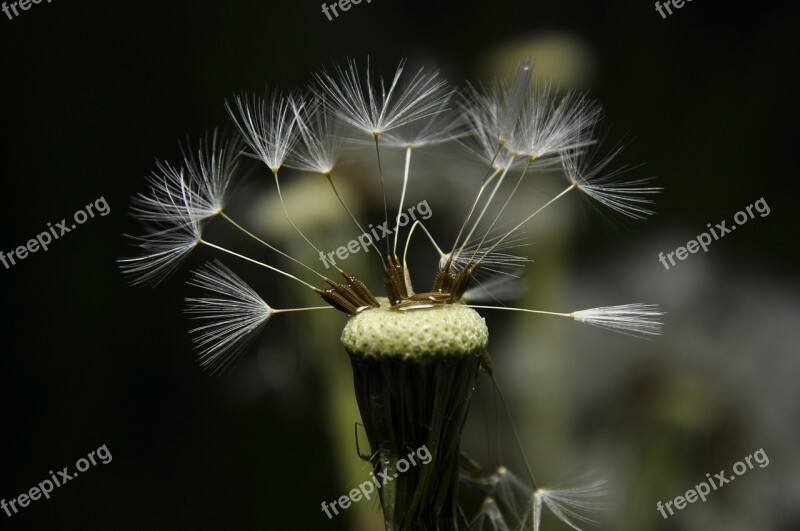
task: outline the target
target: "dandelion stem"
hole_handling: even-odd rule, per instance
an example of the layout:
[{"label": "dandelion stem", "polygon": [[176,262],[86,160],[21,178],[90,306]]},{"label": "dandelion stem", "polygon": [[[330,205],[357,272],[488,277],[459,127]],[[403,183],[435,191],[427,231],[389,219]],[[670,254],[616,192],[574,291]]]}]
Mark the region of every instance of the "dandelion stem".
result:
[{"label": "dandelion stem", "polygon": [[[325,174],[332,188],[334,193],[342,206],[343,206],[358,229],[363,234],[368,234],[356,218],[341,196],[332,179],[332,171]],[[385,262],[381,253],[370,237],[370,245],[376,252],[385,268]]]},{"label": "dandelion stem", "polygon": [[538,489],[527,454],[524,449],[524,446],[515,422],[498,383],[493,373],[486,371],[491,379],[503,407],[505,411],[514,435],[516,443],[524,461],[534,491]]},{"label": "dandelion stem", "polygon": [[[501,169],[499,168],[494,171],[494,173],[491,173],[491,163],[490,165],[490,169],[487,173],[488,178],[485,176],[475,198],[454,242],[450,254],[446,268],[448,271],[451,263],[452,263],[453,255],[460,241],[464,231],[486,187],[491,181],[495,177],[500,173]],[[495,157],[496,159],[497,154],[496,152]]]},{"label": "dandelion stem", "polygon": [[317,290],[314,286],[306,282],[291,274],[269,265],[255,260],[248,257],[227,249],[206,241],[201,238],[198,242],[221,251],[258,265],[259,265],[289,278],[298,282],[315,291]]},{"label": "dandelion stem", "polygon": [[[220,212],[220,215],[235,227],[271,250],[299,265],[323,279],[326,279],[326,277],[304,263],[298,260],[268,243],[243,227],[231,218],[225,212]],[[334,267],[336,267],[334,263]]]},{"label": "dandelion stem", "polygon": [[403,257],[403,265],[407,268],[407,263],[406,258],[408,250],[411,237],[416,227],[420,226],[426,234],[434,247],[439,254],[440,259],[445,256],[442,250],[438,245],[430,233],[424,225],[418,220],[412,225],[412,227],[409,232],[406,242]]},{"label": "dandelion stem", "polygon": [[[475,257],[488,236],[509,203],[515,194],[523,179],[534,159],[534,157],[529,157],[528,162],[520,175],[514,188],[488,228],[478,245],[476,247],[470,259],[471,262]],[[498,181],[498,186],[494,189],[496,191],[500,184]],[[491,202],[492,198],[491,196],[488,201]],[[466,240],[469,241],[469,236]],[[483,215],[482,211],[481,215]],[[477,227],[476,223],[475,227]]]},{"label": "dandelion stem", "polygon": [[[510,168],[511,164],[509,164],[503,171],[496,183],[490,195],[487,199],[479,215],[473,224],[472,228],[464,240],[464,244],[460,248],[453,260],[457,260],[464,248],[470,241],[479,224],[493,200],[496,194],[503,182]],[[475,253],[480,246],[480,244],[473,254],[473,258]],[[482,239],[480,243],[484,243]]]},{"label": "dandelion stem", "polygon": [[404,174],[403,184],[396,222],[394,238],[393,253],[396,259],[398,236],[400,225],[400,215],[401,215],[406,193],[409,175],[412,146],[409,145],[406,149],[406,154]]},{"label": "dandelion stem", "polygon": [[509,307],[501,306],[493,306],[475,305],[467,304],[466,306],[471,308],[478,309],[502,310],[513,311],[518,311],[522,312],[531,313],[564,317],[572,318],[572,313],[564,313],[544,311],[520,308]]},{"label": "dandelion stem", "polygon": [[297,312],[317,310],[325,310],[334,309],[333,306],[318,306],[316,307],[289,308],[285,309],[272,309],[272,313],[280,313]]},{"label": "dandelion stem", "polygon": [[278,172],[274,171],[273,173],[280,201],[284,211],[286,217],[289,222],[300,236],[318,253],[322,253],[305,235],[296,225],[290,217],[282,195],[281,188],[279,183]]},{"label": "dandelion stem", "polygon": [[478,265],[483,260],[500,244],[504,241],[512,234],[533,218],[533,217],[577,186],[573,183],[560,193],[537,210],[532,214],[519,223],[496,242],[492,246],[489,250],[485,252],[477,262]]},{"label": "dandelion stem", "polygon": [[[380,134],[379,132],[373,132],[374,139],[375,143],[377,160],[378,164],[382,195],[385,218],[385,226],[388,226],[388,210],[384,178],[382,172],[382,168],[380,155],[378,138]],[[390,246],[388,238],[386,240],[386,247],[387,257],[390,256]]]}]

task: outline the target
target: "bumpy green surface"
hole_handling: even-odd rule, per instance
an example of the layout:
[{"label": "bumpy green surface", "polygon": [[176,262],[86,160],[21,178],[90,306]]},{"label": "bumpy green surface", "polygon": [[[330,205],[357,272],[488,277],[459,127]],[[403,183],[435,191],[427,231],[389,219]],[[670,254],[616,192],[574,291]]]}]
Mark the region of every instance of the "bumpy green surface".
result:
[{"label": "bumpy green surface", "polygon": [[484,319],[473,309],[460,305],[447,305],[442,307],[407,311],[390,311],[387,299],[380,297],[381,307],[367,310],[350,318],[344,328],[341,339],[344,346],[351,354],[365,356],[405,357],[409,358],[439,356],[461,356],[472,355],[486,347],[488,340],[488,330]]}]

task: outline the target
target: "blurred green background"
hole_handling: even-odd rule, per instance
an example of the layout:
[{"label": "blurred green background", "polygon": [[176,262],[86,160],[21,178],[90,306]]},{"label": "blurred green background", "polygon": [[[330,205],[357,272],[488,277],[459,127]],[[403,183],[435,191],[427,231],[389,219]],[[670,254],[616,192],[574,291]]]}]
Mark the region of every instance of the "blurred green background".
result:
[{"label": "blurred green background", "polygon": [[[790,4],[690,2],[664,21],[649,2],[457,2],[374,0],[328,23],[317,2],[56,2],[36,4],[12,21],[0,15],[2,74],[0,173],[0,250],[12,250],[63,217],[103,195],[112,209],[0,275],[3,327],[0,379],[0,498],[11,499],[104,443],[114,458],[9,518],[0,512],[0,529],[369,529],[378,509],[364,504],[329,522],[319,508],[366,475],[356,459],[352,425],[358,419],[351,395],[348,360],[337,340],[344,316],[290,316],[271,322],[232,377],[218,380],[203,373],[194,360],[183,303],[187,268],[155,291],[129,288],[114,261],[133,252],[121,234],[139,230],[128,214],[130,196],[142,190],[155,158],[178,159],[178,140],[228,122],[222,102],[235,93],[269,84],[289,89],[304,84],[320,66],[366,56],[387,72],[403,57],[438,68],[454,83],[503,75],[512,59],[527,53],[564,85],[586,88],[604,105],[611,138],[632,140],[622,159],[665,186],[654,219],[619,228],[572,200],[530,231],[528,291],[519,305],[561,311],[638,301],[660,303],[668,313],[663,337],[648,343],[567,322],[489,314],[492,355],[538,476],[548,485],[593,471],[610,480],[613,502],[603,528],[621,530],[800,529],[800,424],[798,420],[798,232],[794,154],[797,123],[797,8]],[[494,417],[492,390],[483,379],[464,439],[465,449],[492,467],[501,462],[522,471],[505,425]],[[751,472],[666,521],[655,511],[656,500],[665,502],[763,446],[771,465]],[[772,211],[667,272],[656,259],[763,196]],[[255,167],[244,186],[239,212],[278,240],[283,237],[269,216],[275,204],[263,170]],[[445,242],[470,192],[455,175],[451,191],[419,183],[413,202],[428,199]],[[298,301],[297,290],[244,265],[225,261],[279,307]],[[308,214],[308,223],[337,243],[347,233],[346,220]],[[300,205],[317,202],[317,183],[297,179],[287,194]],[[355,182],[351,195],[374,205],[362,215],[379,216],[373,186]],[[448,169],[447,160],[430,156],[431,167]],[[214,255],[204,251],[189,259],[192,266]],[[546,186],[525,191],[538,203]]]}]

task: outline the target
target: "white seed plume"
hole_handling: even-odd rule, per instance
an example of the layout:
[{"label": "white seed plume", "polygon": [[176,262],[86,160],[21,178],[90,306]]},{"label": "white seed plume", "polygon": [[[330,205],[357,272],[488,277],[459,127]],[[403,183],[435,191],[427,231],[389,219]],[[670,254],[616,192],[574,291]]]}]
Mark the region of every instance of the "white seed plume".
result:
[{"label": "white seed plume", "polygon": [[223,372],[233,365],[246,347],[274,312],[248,285],[217,260],[193,272],[193,277],[188,284],[207,290],[212,296],[186,299],[188,306],[187,312],[206,323],[191,330],[197,347],[202,349],[199,356],[201,366],[215,372]]},{"label": "white seed plume", "polygon": [[464,92],[459,105],[470,134],[461,140],[462,146],[480,162],[486,164],[491,163],[494,170],[502,170],[511,166],[517,159],[504,147],[499,146],[498,141],[502,137],[500,121],[500,105],[495,99],[479,93],[469,85]]},{"label": "white seed plume", "polygon": [[489,96],[496,111],[497,138],[495,143],[505,144],[518,126],[520,114],[530,90],[531,75],[533,69],[532,60],[528,57],[515,67],[515,71],[512,81],[508,83],[499,80],[495,80],[489,92]]},{"label": "white seed plume", "polygon": [[201,141],[197,150],[193,152],[190,144],[184,151],[184,160],[189,176],[190,191],[193,192],[193,208],[201,218],[211,217],[222,212],[232,176],[236,169],[241,148],[240,138],[236,137],[230,137],[219,142],[216,130],[210,138],[206,137],[205,142]]},{"label": "white seed plume", "polygon": [[494,499],[488,496],[484,501],[478,514],[469,525],[468,531],[511,531],[506,523],[501,511]]},{"label": "white seed plume", "polygon": [[653,179],[649,178],[629,181],[625,181],[619,178],[628,169],[624,167],[607,173],[603,173],[609,164],[620,152],[622,148],[618,148],[610,155],[592,165],[593,152],[584,149],[563,151],[561,155],[563,167],[567,177],[577,188],[590,197],[609,208],[625,216],[635,219],[642,219],[655,213],[647,206],[653,204],[653,200],[648,196],[661,192],[661,187],[645,186]]},{"label": "white seed plume", "polygon": [[583,94],[570,90],[558,102],[555,88],[550,79],[536,80],[531,91],[525,99],[516,130],[509,140],[508,147],[510,151],[533,158],[538,158],[568,150],[581,148],[594,142],[586,132],[591,132],[601,113],[600,106],[591,101]]},{"label": "white seed plume", "polygon": [[418,148],[432,146],[449,142],[457,139],[467,133],[464,127],[464,119],[462,114],[451,109],[454,92],[449,92],[442,99],[434,113],[425,118],[414,121],[399,127],[387,133],[384,142],[388,146],[404,148]]},{"label": "white seed plume", "polygon": [[139,193],[132,200],[132,215],[144,223],[153,222],[173,225],[184,223],[188,218],[198,222],[218,214],[222,211],[231,179],[236,167],[239,148],[238,139],[234,137],[220,141],[218,133],[216,131],[200,140],[196,152],[189,143],[184,150],[184,166],[178,169],[166,162],[156,161],[157,170],[146,178],[150,189],[149,194]]},{"label": "white seed plume", "polygon": [[496,473],[482,480],[481,484],[488,488],[492,502],[483,504],[478,515],[469,529],[473,531],[486,531],[498,529],[530,529],[534,531],[540,531],[543,506],[548,509],[560,520],[573,529],[580,531],[579,525],[583,523],[595,524],[594,514],[607,509],[602,500],[607,494],[605,480],[597,480],[582,486],[561,489],[531,488],[504,467],[500,467]]},{"label": "white seed plume", "polygon": [[199,224],[193,219],[186,217],[184,223],[161,229],[151,228],[149,233],[142,236],[132,237],[142,251],[141,255],[136,257],[119,259],[120,268],[133,285],[157,285],[172,274],[199,243],[201,235]]},{"label": "white seed plume", "polygon": [[289,155],[286,161],[287,166],[295,169],[329,175],[332,171],[342,152],[346,140],[343,134],[343,124],[335,117],[329,113],[324,96],[316,96],[306,104],[292,99],[291,104],[296,117],[296,126],[300,133],[301,141]]},{"label": "white seed plume", "polygon": [[250,97],[244,96],[235,96],[233,106],[230,102],[226,102],[226,108],[235,124],[252,151],[254,156],[263,162],[273,173],[277,173],[298,139],[295,128],[296,122],[295,110],[292,105],[292,99],[277,92],[271,92],[267,91],[263,97],[254,95]]},{"label": "white seed plume", "polygon": [[606,484],[605,480],[597,480],[589,484],[572,488],[558,489],[537,489],[534,494],[534,531],[539,531],[540,525],[542,503],[560,520],[575,530],[580,531],[579,523],[597,524],[592,514],[605,510],[606,506],[602,499],[607,495]]},{"label": "white seed plume", "polygon": [[[506,272],[523,269],[526,263],[533,262],[527,257],[507,252],[508,251],[526,246],[524,233],[519,233],[511,237],[507,238],[484,257],[476,274],[480,275],[483,271],[491,273]],[[482,247],[491,246],[502,238],[504,234],[501,227],[493,230],[494,236],[488,237],[484,241],[476,240],[467,242],[454,253],[441,254],[439,262],[439,269],[443,268],[450,259],[452,270],[458,272],[473,261]]]},{"label": "white seed plume", "polygon": [[570,315],[574,320],[609,330],[635,336],[660,335],[662,324],[658,318],[665,313],[660,311],[658,305],[636,303],[615,306],[595,308],[573,312]]},{"label": "white seed plume", "polygon": [[442,104],[450,97],[446,82],[439,79],[438,72],[428,73],[421,69],[403,84],[400,83],[406,62],[401,62],[388,86],[380,76],[375,84],[368,62],[364,79],[360,75],[355,60],[350,60],[346,69],[335,65],[333,75],[324,70],[316,76],[319,91],[328,96],[327,100],[333,112],[343,121],[368,134],[376,136],[413,122],[442,112]]}]

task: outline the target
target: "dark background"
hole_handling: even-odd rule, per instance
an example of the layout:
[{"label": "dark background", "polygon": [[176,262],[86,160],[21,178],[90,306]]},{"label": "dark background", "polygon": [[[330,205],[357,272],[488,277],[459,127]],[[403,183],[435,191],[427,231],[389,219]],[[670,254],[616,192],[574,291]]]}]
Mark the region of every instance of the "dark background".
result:
[{"label": "dark background", "polygon": [[[195,362],[182,309],[186,289],[179,279],[152,290],[130,288],[114,263],[131,251],[122,234],[137,231],[128,213],[129,197],[140,190],[155,157],[176,158],[177,140],[227,122],[223,101],[237,91],[258,89],[266,82],[288,88],[304,83],[319,66],[370,55],[375,63],[390,69],[402,56],[432,61],[454,82],[475,78],[483,53],[500,43],[545,31],[562,31],[581,38],[594,53],[596,73],[590,85],[618,132],[636,138],[632,150],[666,189],[647,229],[621,241],[612,233],[581,230],[571,244],[569,261],[579,264],[633,245],[645,245],[653,235],[676,230],[672,250],[700,231],[764,196],[772,214],[713,247],[714,261],[733,265],[744,277],[770,279],[789,293],[797,291],[796,127],[797,10],[788,3],[692,2],[663,21],[649,1],[456,2],[381,0],[359,4],[331,23],[321,14],[319,2],[53,2],[33,6],[13,21],[0,16],[2,146],[0,152],[0,250],[12,250],[57,221],[103,195],[112,209],[108,217],[96,217],[52,245],[0,273],[2,324],[0,379],[0,497],[10,499],[104,443],[113,455],[113,463],[95,468],[9,519],[0,511],[0,529],[346,529],[347,519],[323,520],[318,501],[330,498],[337,471],[321,418],[318,375],[297,361],[305,400],[291,408],[270,394],[245,402],[234,400],[225,384],[203,373]],[[770,313],[769,307],[753,307],[753,317]]]}]

